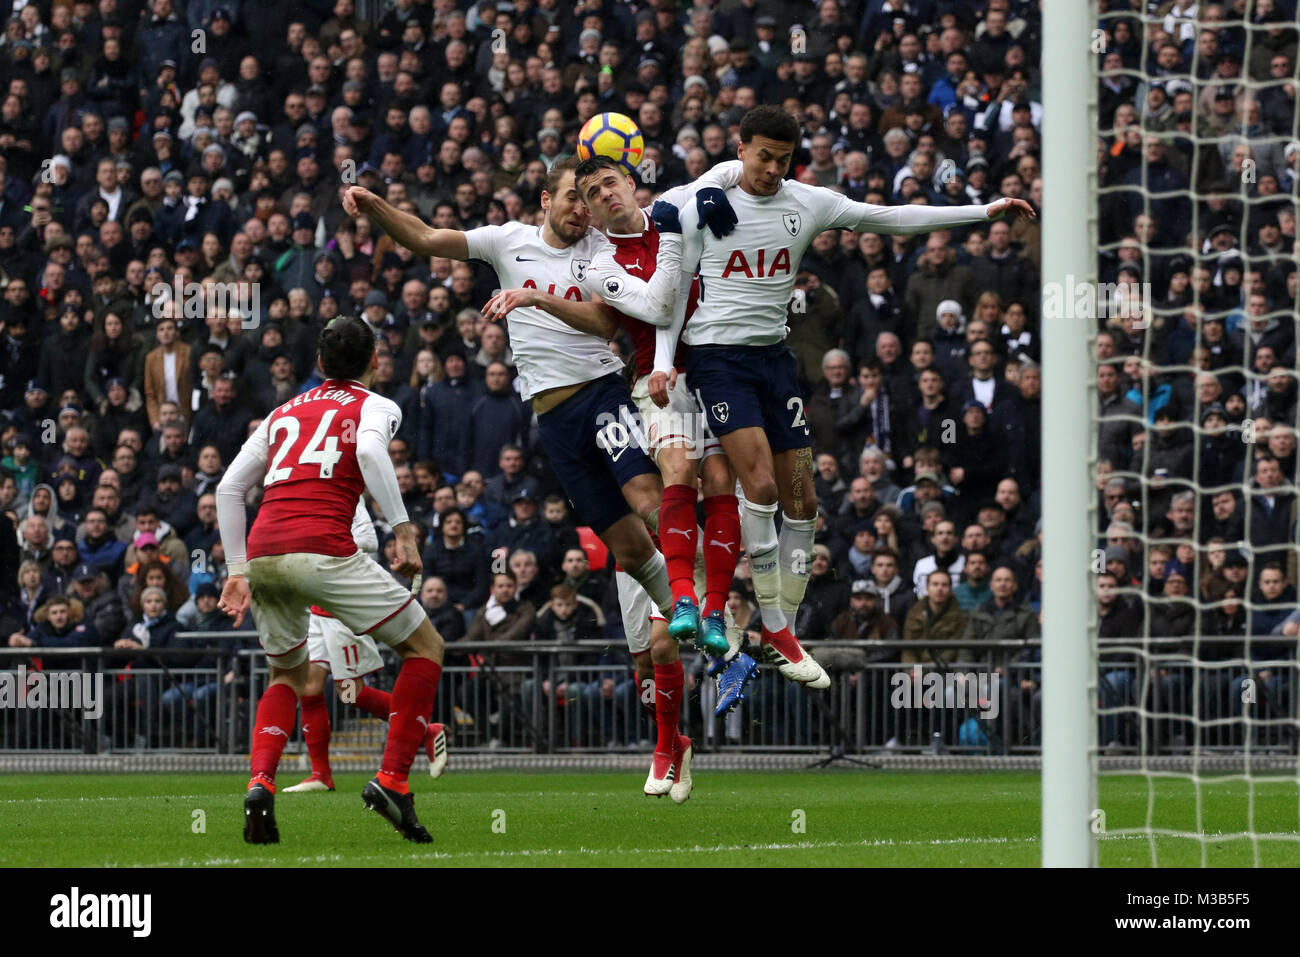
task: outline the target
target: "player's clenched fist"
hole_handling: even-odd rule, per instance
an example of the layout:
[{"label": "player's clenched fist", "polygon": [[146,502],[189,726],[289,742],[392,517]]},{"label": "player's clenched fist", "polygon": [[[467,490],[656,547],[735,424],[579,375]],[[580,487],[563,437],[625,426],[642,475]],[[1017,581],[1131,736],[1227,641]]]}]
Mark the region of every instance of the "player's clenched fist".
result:
[{"label": "player's clenched fist", "polygon": [[346,213],[351,217],[356,217],[367,213],[372,206],[376,198],[373,193],[363,187],[357,186],[351,186],[344,193],[342,199],[342,205]]}]

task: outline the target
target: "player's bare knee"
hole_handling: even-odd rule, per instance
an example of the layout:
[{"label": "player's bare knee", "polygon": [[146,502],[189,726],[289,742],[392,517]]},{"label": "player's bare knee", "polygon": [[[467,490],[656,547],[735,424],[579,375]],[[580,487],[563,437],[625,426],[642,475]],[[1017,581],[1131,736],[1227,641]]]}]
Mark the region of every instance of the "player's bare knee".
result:
[{"label": "player's bare knee", "polygon": [[641,474],[624,484],[622,489],[625,500],[630,508],[644,521],[661,505],[664,485],[659,472]]},{"label": "player's bare knee", "polygon": [[696,479],[696,463],[694,459],[688,457],[684,448],[676,447],[663,450],[660,455],[657,462],[661,471],[664,486],[681,485],[689,485],[694,486]]},{"label": "player's bare knee", "polygon": [[778,488],[775,478],[771,472],[756,471],[750,474],[748,482],[742,477],[741,482],[746,500],[761,505],[770,505],[778,502]]},{"label": "player's bare knee", "polygon": [[718,495],[730,495],[734,493],[735,477],[723,456],[715,455],[710,455],[703,460],[700,470],[702,491],[706,498]]},{"label": "player's bare knee", "polygon": [[307,696],[314,696],[322,693],[325,685],[325,681],[329,674],[328,670],[314,664],[310,666],[304,687],[303,694]]},{"label": "player's bare knee", "polygon": [[680,655],[678,642],[670,637],[665,622],[663,627],[654,629],[652,633],[650,655],[651,662],[658,665],[669,664],[679,659]]},{"label": "player's bare knee", "polygon": [[289,686],[299,698],[306,693],[310,672],[310,663],[305,660],[298,665],[291,668],[278,668],[272,665],[269,670],[269,684],[284,684]]}]

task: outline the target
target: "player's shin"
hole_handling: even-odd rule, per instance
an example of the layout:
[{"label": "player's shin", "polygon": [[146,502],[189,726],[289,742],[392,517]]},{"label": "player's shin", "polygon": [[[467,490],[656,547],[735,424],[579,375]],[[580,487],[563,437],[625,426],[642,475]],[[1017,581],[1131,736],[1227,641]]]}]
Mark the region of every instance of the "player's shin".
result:
[{"label": "player's shin", "polygon": [[274,682],[266,689],[258,703],[250,759],[251,785],[261,783],[273,791],[276,769],[295,722],[298,703],[297,693],[291,685],[281,682]]},{"label": "player's shin", "polygon": [[313,695],[304,695],[301,699],[303,739],[307,747],[313,776],[329,782],[332,777],[329,758],[329,747],[331,736],[331,727],[328,706],[323,692]]},{"label": "player's shin", "polygon": [[715,495],[704,499],[705,523],[703,534],[703,548],[705,569],[704,614],[721,609],[725,605],[734,576],[741,547],[741,523],[738,498],[734,495]]},{"label": "player's shin", "polygon": [[677,643],[668,637],[666,630],[656,629],[650,656],[653,661],[654,678],[653,682],[654,714],[656,726],[656,745],[651,768],[644,789],[645,793],[652,796],[661,796],[669,792],[675,779],[675,763],[678,751],[678,727],[684,683],[684,671],[680,660]]},{"label": "player's shin", "polygon": [[699,531],[695,512],[696,488],[683,484],[674,484],[665,489],[659,515],[659,537],[667,567],[673,601],[685,598],[695,601],[694,567]]},{"label": "player's shin", "polygon": [[651,660],[651,653],[647,651],[634,653],[635,671],[639,692],[639,700],[643,710],[652,721],[656,720],[654,673],[654,665]]},{"label": "player's shin", "polygon": [[353,679],[359,687],[357,688],[354,703],[357,708],[381,720],[387,721],[393,710],[392,703],[392,694],[371,686],[362,684],[360,679]]},{"label": "player's shin", "polygon": [[779,565],[779,543],[774,520],[777,504],[762,505],[746,501],[741,516],[741,527],[748,552],[753,586],[764,628],[772,632],[779,632],[786,628],[787,622],[780,604],[781,571]]},{"label": "player's shin", "polygon": [[792,626],[803,599],[810,578],[811,552],[814,542],[816,519],[794,519],[783,513],[779,536],[780,566],[780,603],[788,621]]},{"label": "player's shin", "polygon": [[428,658],[411,656],[404,660],[393,690],[388,736],[378,779],[383,786],[406,794],[410,790],[407,781],[411,765],[423,742],[428,728],[428,715],[432,713],[438,683],[442,670],[440,664]]},{"label": "player's shin", "polygon": [[664,664],[655,663],[655,711],[657,734],[656,755],[663,754],[671,756],[674,750],[681,708],[681,697],[684,686],[684,670],[680,659]]}]

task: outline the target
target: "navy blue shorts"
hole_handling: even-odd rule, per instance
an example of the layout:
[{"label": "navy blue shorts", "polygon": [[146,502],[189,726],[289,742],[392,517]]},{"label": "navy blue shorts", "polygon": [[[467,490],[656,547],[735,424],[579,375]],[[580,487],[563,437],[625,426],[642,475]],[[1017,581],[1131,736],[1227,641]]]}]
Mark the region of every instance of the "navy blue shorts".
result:
[{"label": "navy blue shorts", "polygon": [[599,535],[630,512],[622,491],[622,486],[638,475],[659,472],[646,452],[646,440],[637,424],[639,420],[629,387],[620,374],[612,373],[588,383],[572,396],[538,417],[539,437],[550,464],[579,517]]},{"label": "navy blue shorts", "polygon": [[686,357],[687,380],[706,416],[709,427],[719,437],[741,428],[754,427],[763,428],[773,453],[811,446],[811,437],[804,411],[804,401],[799,389],[795,356],[783,343],[764,346],[691,346]]}]

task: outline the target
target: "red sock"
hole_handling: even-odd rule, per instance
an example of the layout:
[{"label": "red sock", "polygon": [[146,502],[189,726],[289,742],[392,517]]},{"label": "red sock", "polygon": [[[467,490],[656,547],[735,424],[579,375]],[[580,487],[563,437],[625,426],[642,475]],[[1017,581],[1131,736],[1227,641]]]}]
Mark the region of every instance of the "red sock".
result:
[{"label": "red sock", "polygon": [[684,673],[682,664],[680,660],[667,664],[654,664],[655,710],[657,729],[656,753],[670,754],[674,751],[681,707],[681,695],[684,684]]},{"label": "red sock", "polygon": [[[639,700],[643,709],[653,722],[656,718],[654,683],[653,678],[637,675],[637,681],[639,692]],[[639,660],[641,655],[649,655],[648,651],[633,654],[634,658]]]},{"label": "red sock", "polygon": [[292,687],[281,682],[269,686],[260,698],[257,710],[250,758],[251,784],[261,782],[274,790],[274,780],[279,761],[297,717],[298,698]]},{"label": "red sock", "polygon": [[360,684],[360,679],[352,679],[360,686],[354,703],[356,707],[383,721],[388,721],[392,710],[392,694],[367,685]]},{"label": "red sock", "polygon": [[403,663],[392,693],[392,714],[379,777],[381,784],[404,793],[408,792],[407,779],[410,767],[424,740],[428,725],[428,716],[432,714],[437,685],[441,674],[441,665],[429,659],[408,657]]},{"label": "red sock", "polygon": [[331,770],[329,760],[329,746],[331,734],[331,728],[328,708],[323,693],[314,695],[304,695],[301,699],[303,737],[308,749],[313,774],[326,779],[331,779]]},{"label": "red sock", "polygon": [[696,601],[694,587],[694,570],[697,545],[698,526],[695,509],[697,494],[695,488],[679,484],[665,488],[659,512],[659,537],[666,562],[674,602],[685,596]]},{"label": "red sock", "polygon": [[738,498],[733,495],[716,495],[705,499],[704,551],[706,586],[704,605],[707,614],[725,606],[738,562],[741,539],[741,529]]}]

